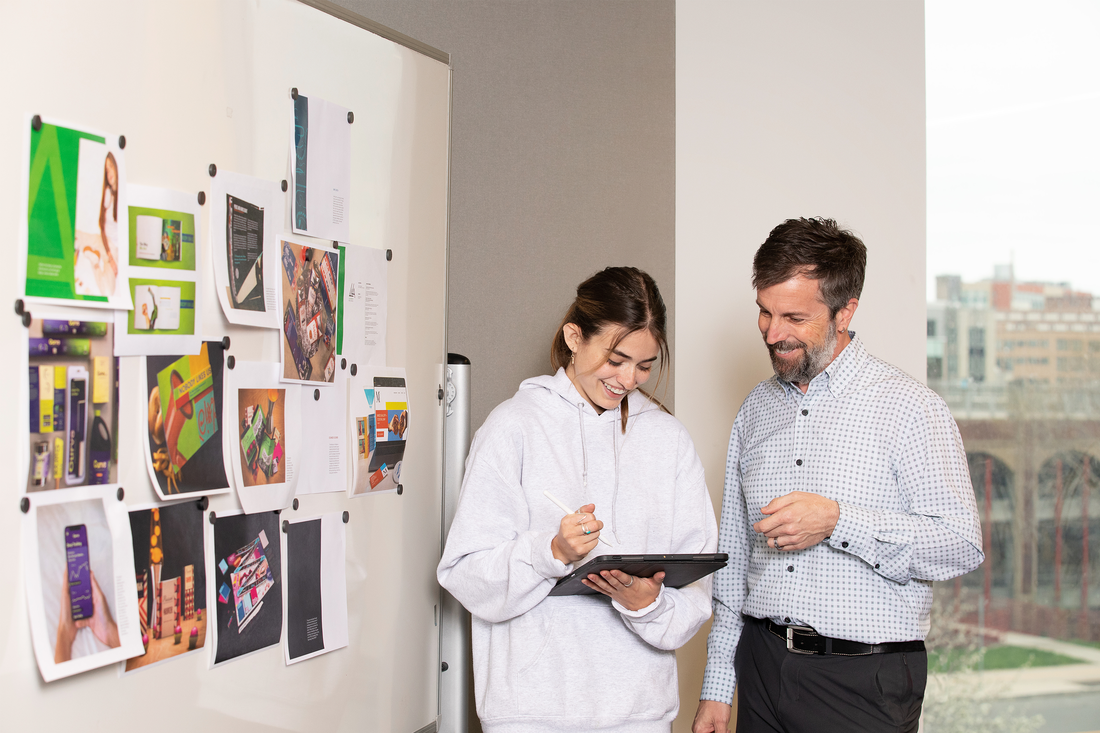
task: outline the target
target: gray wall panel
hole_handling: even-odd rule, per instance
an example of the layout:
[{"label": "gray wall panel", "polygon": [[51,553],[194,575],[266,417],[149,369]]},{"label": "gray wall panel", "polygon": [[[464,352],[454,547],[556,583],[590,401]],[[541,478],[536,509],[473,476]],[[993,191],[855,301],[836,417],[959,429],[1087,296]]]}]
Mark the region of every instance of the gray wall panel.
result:
[{"label": "gray wall panel", "polygon": [[[512,395],[522,379],[549,371],[549,343],[578,282],[602,267],[624,263],[641,267],[655,276],[669,306],[671,328],[674,302],[675,4],[669,0],[538,1],[470,0],[339,0],[338,4],[450,54],[453,68],[452,146],[448,332],[449,349],[472,360],[472,420],[476,429],[495,405]],[[671,380],[662,395],[671,402]]]}]

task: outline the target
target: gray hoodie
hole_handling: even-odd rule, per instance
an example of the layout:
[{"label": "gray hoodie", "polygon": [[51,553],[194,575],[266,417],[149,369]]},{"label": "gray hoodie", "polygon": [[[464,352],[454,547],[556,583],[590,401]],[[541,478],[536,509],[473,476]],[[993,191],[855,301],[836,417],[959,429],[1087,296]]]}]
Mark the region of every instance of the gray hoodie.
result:
[{"label": "gray hoodie", "polygon": [[596,517],[606,523],[601,535],[612,547],[598,544],[586,560],[608,553],[695,553],[716,551],[716,523],[701,464],[685,427],[638,391],[629,393],[629,422],[623,435],[620,408],[596,414],[562,371],[524,381],[516,395],[496,408],[474,436],[456,515],[437,571],[438,581],[471,612],[476,705],[485,733],[590,730],[634,732],[668,731],[679,707],[675,649],[689,641],[711,614],[711,577],[680,589],[664,588],[651,606],[632,612],[602,595],[547,597],[557,580],[574,569],[554,558],[550,547],[564,513],[542,494],[547,490],[573,508],[594,502]]}]

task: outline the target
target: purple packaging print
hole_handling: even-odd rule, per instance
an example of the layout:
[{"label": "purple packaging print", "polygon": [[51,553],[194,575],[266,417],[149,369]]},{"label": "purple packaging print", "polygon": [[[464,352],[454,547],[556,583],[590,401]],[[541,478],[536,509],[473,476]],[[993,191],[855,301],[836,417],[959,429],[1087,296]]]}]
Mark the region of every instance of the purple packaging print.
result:
[{"label": "purple packaging print", "polygon": [[89,556],[86,527],[82,524],[65,527],[65,544],[68,575],[68,587],[70,599],[72,619],[76,621],[92,618],[93,606]]}]

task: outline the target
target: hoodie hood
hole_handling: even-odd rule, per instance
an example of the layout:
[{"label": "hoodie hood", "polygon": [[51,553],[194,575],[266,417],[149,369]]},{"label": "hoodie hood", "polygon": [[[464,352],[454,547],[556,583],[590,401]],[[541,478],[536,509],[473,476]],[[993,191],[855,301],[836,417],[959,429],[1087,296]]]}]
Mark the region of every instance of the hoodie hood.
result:
[{"label": "hoodie hood", "polygon": [[[597,420],[620,420],[621,407],[598,413],[579,392],[567,375],[564,368],[559,368],[555,374],[538,376],[524,380],[520,386],[520,390],[544,390],[548,396],[560,397],[563,404],[581,412]],[[628,433],[630,424],[638,417],[647,412],[661,409],[638,389],[633,389],[623,399],[629,401]]]}]

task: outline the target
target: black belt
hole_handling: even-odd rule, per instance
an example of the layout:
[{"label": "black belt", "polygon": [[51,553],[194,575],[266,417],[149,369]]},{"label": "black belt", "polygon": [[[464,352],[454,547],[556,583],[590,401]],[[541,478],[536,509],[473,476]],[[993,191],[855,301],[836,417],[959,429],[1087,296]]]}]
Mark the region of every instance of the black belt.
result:
[{"label": "black belt", "polygon": [[768,620],[760,620],[765,624],[768,631],[786,642],[788,651],[805,654],[856,656],[884,653],[919,652],[926,651],[925,643],[920,640],[871,644],[821,636],[813,628],[802,626],[784,626]]}]

